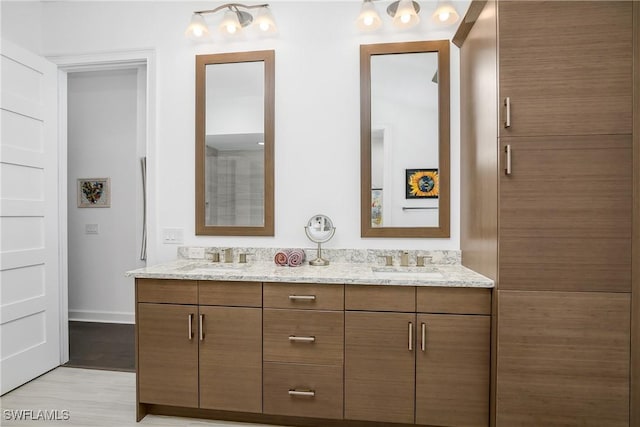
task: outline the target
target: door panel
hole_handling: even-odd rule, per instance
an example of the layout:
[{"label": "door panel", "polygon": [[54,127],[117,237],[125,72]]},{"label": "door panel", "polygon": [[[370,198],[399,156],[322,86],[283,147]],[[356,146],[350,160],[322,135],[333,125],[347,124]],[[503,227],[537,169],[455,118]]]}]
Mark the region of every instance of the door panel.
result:
[{"label": "door panel", "polygon": [[200,315],[203,315],[203,338],[200,342],[199,364],[200,388],[200,408],[215,409],[246,412],[262,412],[262,310],[257,308],[199,306]]},{"label": "door panel", "polygon": [[504,114],[499,128],[501,136],[616,134],[632,134],[632,2],[626,1],[551,1],[506,1],[499,4],[499,71],[500,103],[508,96],[511,101],[511,128],[503,128]]},{"label": "door panel", "polygon": [[[198,366],[197,305],[183,305],[138,303],[137,324],[138,359],[138,386],[139,402],[188,407],[198,407]],[[191,326],[192,334],[189,338],[189,318],[190,314],[192,319]]]},{"label": "door panel", "polygon": [[0,225],[1,229],[0,276],[2,291],[0,326],[1,345],[0,366],[1,376],[0,395],[7,392],[59,365],[60,359],[59,276],[58,179],[57,114],[57,78],[55,65],[2,39],[0,62],[2,81],[0,108],[2,123],[0,150],[0,193],[2,197],[0,209]]},{"label": "door panel", "polygon": [[630,292],[631,268],[632,157],[630,136],[603,136],[510,138],[502,138],[501,146],[511,145],[511,174],[500,173],[500,289],[606,291]]},{"label": "door panel", "polygon": [[[490,316],[456,315],[439,315],[418,314],[417,319],[418,346],[416,360],[416,423],[425,425],[470,426],[486,427],[489,423],[490,337]],[[422,350],[422,327],[424,323],[424,350]]]},{"label": "door panel", "polygon": [[350,312],[345,312],[345,419],[385,422],[414,423],[415,399],[415,342],[411,342],[413,350],[409,350],[408,324],[412,321],[414,329],[416,317],[414,313]]},{"label": "door panel", "polygon": [[630,295],[619,293],[498,291],[498,297],[497,368],[497,426],[544,426],[559,425],[568,426],[629,426]]}]

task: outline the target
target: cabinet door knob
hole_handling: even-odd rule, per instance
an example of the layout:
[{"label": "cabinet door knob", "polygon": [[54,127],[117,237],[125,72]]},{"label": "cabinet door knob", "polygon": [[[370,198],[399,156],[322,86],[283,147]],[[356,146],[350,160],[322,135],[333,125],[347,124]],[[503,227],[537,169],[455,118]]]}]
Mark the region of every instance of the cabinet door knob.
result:
[{"label": "cabinet door knob", "polygon": [[203,341],[204,339],[204,329],[203,331],[204,323],[204,314],[200,314],[199,317],[199,337],[200,341]]},{"label": "cabinet door knob", "polygon": [[294,396],[313,397],[315,397],[315,391],[313,390],[300,390],[291,389],[287,392],[290,396]]},{"label": "cabinet door knob", "polygon": [[421,323],[421,349],[424,353],[426,350],[426,323],[422,322],[424,323]]},{"label": "cabinet door knob", "polygon": [[192,327],[193,319],[193,315],[191,312],[188,316],[188,339],[191,340],[193,339],[193,331]]},{"label": "cabinet door knob", "polygon": [[288,339],[292,342],[300,342],[311,343],[315,342],[315,337],[313,336],[289,336]]}]

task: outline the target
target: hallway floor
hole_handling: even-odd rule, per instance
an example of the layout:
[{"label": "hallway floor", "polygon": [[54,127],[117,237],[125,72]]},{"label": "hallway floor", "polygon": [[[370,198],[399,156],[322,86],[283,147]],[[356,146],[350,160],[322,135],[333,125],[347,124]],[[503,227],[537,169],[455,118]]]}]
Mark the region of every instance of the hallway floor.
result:
[{"label": "hallway floor", "polygon": [[[148,415],[138,424],[135,419],[135,373],[64,367],[59,367],[7,394],[0,398],[0,406],[3,410],[1,426],[46,426],[57,425],[61,426],[132,427],[140,426],[175,427],[237,427],[241,426],[266,427],[262,425],[164,416]],[[65,421],[20,420],[7,420],[7,410],[12,411],[33,411],[34,417],[38,410],[57,411],[62,416],[63,411],[68,411],[69,420]],[[16,413],[10,411],[9,416]]]},{"label": "hallway floor", "polygon": [[127,324],[69,321],[69,354],[70,360],[64,366],[73,367],[135,372],[135,325]]}]

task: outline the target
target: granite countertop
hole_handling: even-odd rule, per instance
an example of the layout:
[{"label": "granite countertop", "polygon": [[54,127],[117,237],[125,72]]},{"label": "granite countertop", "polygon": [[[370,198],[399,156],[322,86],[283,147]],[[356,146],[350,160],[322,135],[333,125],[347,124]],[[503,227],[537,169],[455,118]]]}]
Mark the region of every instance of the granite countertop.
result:
[{"label": "granite countertop", "polygon": [[179,259],[175,261],[126,272],[127,277],[161,279],[242,281],[304,283],[421,286],[494,288],[494,281],[458,264],[433,264],[423,267],[402,267],[398,266],[388,267],[380,265],[349,263],[333,263],[328,266],[316,267],[307,264],[297,267],[279,266],[272,262],[254,262],[246,264],[230,263],[216,263],[193,260]]}]

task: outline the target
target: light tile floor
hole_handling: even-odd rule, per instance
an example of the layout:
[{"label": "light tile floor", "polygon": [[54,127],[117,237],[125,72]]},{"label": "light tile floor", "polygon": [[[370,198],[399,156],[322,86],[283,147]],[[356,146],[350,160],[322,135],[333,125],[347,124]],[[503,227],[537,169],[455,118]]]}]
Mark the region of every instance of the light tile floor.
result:
[{"label": "light tile floor", "polygon": [[[0,398],[1,411],[0,426],[41,427],[57,426],[64,427],[70,426],[87,427],[145,427],[149,426],[168,427],[238,427],[242,426],[267,427],[263,425],[162,416],[148,415],[138,424],[135,419],[135,373],[119,372],[63,367],[59,367],[8,393]],[[34,420],[11,420],[12,410],[32,410],[35,416],[38,411],[46,411],[58,410],[59,417],[63,416],[63,411],[68,411],[69,419],[56,421]]]}]

